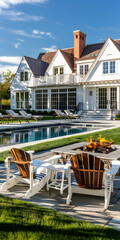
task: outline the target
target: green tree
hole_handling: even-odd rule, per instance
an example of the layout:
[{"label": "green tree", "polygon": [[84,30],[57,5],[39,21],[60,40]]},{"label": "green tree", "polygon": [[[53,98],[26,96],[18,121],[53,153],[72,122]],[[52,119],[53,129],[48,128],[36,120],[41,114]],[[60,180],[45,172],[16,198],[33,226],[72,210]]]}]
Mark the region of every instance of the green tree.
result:
[{"label": "green tree", "polygon": [[6,71],[8,72],[4,72],[2,73],[3,77],[3,81],[1,82],[0,83],[0,99],[6,99],[6,100],[10,99],[10,87],[13,77],[14,79],[15,74],[14,74],[9,70]]}]

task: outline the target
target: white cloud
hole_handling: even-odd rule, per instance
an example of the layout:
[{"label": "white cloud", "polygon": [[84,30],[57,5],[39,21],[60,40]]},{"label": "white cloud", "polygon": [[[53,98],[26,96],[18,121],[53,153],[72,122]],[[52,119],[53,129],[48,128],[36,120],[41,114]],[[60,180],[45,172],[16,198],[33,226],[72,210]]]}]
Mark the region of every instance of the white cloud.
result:
[{"label": "white cloud", "polygon": [[47,0],[0,0],[0,8],[9,8],[12,4],[14,7],[14,5],[27,3],[28,4],[43,3],[49,1]]},{"label": "white cloud", "polygon": [[43,32],[35,29],[31,32],[35,35],[44,35],[48,36],[53,39],[55,39],[55,38],[52,34],[51,32]]},{"label": "white cloud", "polygon": [[4,72],[8,72],[6,71],[9,70],[13,73],[16,73],[18,66],[19,65],[13,65],[15,66],[11,65],[4,65],[0,64],[0,73]]},{"label": "white cloud", "polygon": [[5,63],[18,64],[20,63],[21,59],[21,57],[19,56],[16,57],[12,56],[0,56],[0,62],[3,63],[4,62]]},{"label": "white cloud", "polygon": [[8,11],[1,9],[0,10],[0,16],[4,17],[6,20],[6,18],[12,21],[39,21],[45,18],[41,17],[43,16],[39,16],[29,15],[23,12],[21,12],[10,10],[6,10]]},{"label": "white cloud", "polygon": [[10,32],[14,34],[26,37],[37,38],[41,38],[41,36],[32,34],[29,34],[23,30],[15,30],[11,29]]},{"label": "white cloud", "polygon": [[49,48],[43,47],[42,50],[49,52],[54,51],[58,48],[54,45],[53,45]]},{"label": "white cloud", "polygon": [[24,40],[19,38],[17,40],[21,42],[24,42]]},{"label": "white cloud", "polygon": [[15,47],[16,48],[20,48],[18,47],[22,44],[19,42],[14,45]]}]

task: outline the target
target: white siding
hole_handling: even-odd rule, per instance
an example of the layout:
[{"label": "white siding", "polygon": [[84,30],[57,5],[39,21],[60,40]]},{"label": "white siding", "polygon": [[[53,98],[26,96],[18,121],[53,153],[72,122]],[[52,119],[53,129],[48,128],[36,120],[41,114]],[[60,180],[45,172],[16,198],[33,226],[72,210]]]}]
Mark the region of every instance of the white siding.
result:
[{"label": "white siding", "polygon": [[[15,78],[14,78],[12,83],[11,86],[11,109],[16,109],[16,92],[29,91],[30,93],[30,89],[28,89],[28,84],[29,86],[31,79],[32,81],[32,76],[33,76],[31,71],[25,59],[23,58],[25,57],[23,57],[16,73]],[[21,83],[20,78],[20,72],[25,72],[23,71],[28,71],[28,81],[26,82],[22,81]],[[32,101],[31,99],[29,104],[31,105],[31,101]]]},{"label": "white siding", "polygon": [[49,66],[47,71],[46,74],[47,75],[54,75],[54,67],[60,67],[60,66],[64,67],[64,74],[71,74],[72,72],[71,68],[69,66],[63,56],[59,50],[58,50],[53,60]]},{"label": "white siding", "polygon": [[[113,80],[120,79],[120,53],[119,51],[115,46],[111,40],[110,39],[106,48],[101,56],[99,60],[95,66],[91,73],[87,79],[87,81],[96,81]],[[103,74],[103,62],[106,61],[111,61],[114,60],[116,61],[116,73],[112,74],[111,73],[105,74]]]}]

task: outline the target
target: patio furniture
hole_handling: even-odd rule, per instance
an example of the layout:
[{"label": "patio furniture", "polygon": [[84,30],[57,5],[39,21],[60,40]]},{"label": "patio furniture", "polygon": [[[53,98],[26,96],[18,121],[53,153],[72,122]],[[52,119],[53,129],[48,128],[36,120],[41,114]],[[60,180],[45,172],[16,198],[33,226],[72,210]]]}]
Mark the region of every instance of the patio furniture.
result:
[{"label": "patio furniture", "polygon": [[29,124],[29,117],[25,117],[21,116],[17,113],[16,113],[12,110],[6,110],[6,112],[12,119],[16,119],[17,120],[21,123],[21,120],[26,120]]},{"label": "patio furniture", "polygon": [[5,120],[6,120],[9,125],[9,119],[10,121],[11,117],[7,115],[2,115],[2,113],[0,113],[0,120],[2,121],[2,125],[3,124]]},{"label": "patio furniture", "polygon": [[35,119],[33,120],[38,121],[38,119],[41,120],[43,116],[38,116],[30,114],[29,114],[24,110],[20,110],[19,113],[24,117],[28,117],[30,119]]},{"label": "patio furniture", "polygon": [[61,118],[69,118],[67,114],[63,113],[61,110],[53,109],[54,112],[55,110],[56,115]]},{"label": "patio furniture", "polygon": [[[1,188],[2,190],[6,190],[12,187],[18,183],[20,182],[25,183],[26,183],[30,186],[28,190],[25,195],[25,198],[29,198],[34,195],[44,187],[48,180],[51,176],[48,172],[46,176],[46,167],[52,164],[55,164],[61,156],[60,155],[54,156],[44,161],[41,161],[37,160],[31,161],[32,153],[34,153],[30,151],[26,152],[22,150],[16,148],[12,148],[11,151],[12,157],[13,158],[9,157],[5,160],[5,164],[7,171],[6,182],[4,183],[3,184]],[[16,164],[18,171],[13,174],[12,179],[10,176],[10,164],[11,162]]]},{"label": "patio furniture", "polygon": [[[50,165],[46,167],[47,169],[47,173],[49,173],[49,174],[47,174],[48,177],[50,173],[51,171],[52,178],[47,180],[47,190],[51,189],[49,188],[55,189],[60,191],[60,194],[63,194],[63,192],[67,187],[68,189],[68,182],[69,181],[65,180],[65,174],[68,170],[69,165],[70,166],[69,162],[68,164],[58,164]],[[61,178],[60,176],[61,173]],[[50,184],[49,182],[50,180]]]},{"label": "patio furniture", "polygon": [[[105,169],[104,168],[104,162],[99,158],[90,154],[84,153],[80,153],[82,154],[77,154],[72,156],[70,159],[71,163],[71,167],[69,167],[68,174],[69,185],[68,190],[68,194],[66,203],[68,204],[71,202],[72,196],[73,193],[84,194],[88,195],[103,196],[105,197],[105,202],[104,209],[107,209],[109,205],[110,200],[111,192],[113,192],[113,181],[116,174],[119,169],[120,165],[120,161],[116,160],[112,161],[112,169],[109,171]],[[71,169],[73,170],[76,182],[75,180],[71,185]]]},{"label": "patio furniture", "polygon": [[76,119],[81,117],[81,111],[78,111],[77,114],[74,114],[68,110],[64,110],[65,113],[71,118],[76,118]]}]

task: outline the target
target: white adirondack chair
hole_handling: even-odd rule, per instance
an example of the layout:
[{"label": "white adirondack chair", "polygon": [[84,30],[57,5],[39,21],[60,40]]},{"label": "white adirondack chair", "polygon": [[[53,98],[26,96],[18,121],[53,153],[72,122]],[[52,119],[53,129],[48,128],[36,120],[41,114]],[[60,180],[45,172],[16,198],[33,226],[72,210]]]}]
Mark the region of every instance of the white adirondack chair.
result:
[{"label": "white adirondack chair", "polygon": [[[37,160],[31,161],[32,154],[31,150],[30,152],[24,152],[23,150],[17,149],[13,148],[15,149],[11,149],[11,151],[13,158],[9,157],[5,160],[5,164],[7,171],[6,182],[2,184],[1,190],[6,190],[18,184],[19,182],[26,183],[30,186],[24,197],[27,198],[29,198],[34,195],[44,187],[50,177],[51,177],[49,172],[46,176],[47,170],[46,172],[46,167],[52,164],[53,164],[57,163],[59,158],[61,157],[60,155],[56,155],[48,159],[43,161],[43,164],[41,164],[41,161]],[[18,170],[18,172],[14,173],[11,179],[10,175],[11,177],[10,168],[10,163],[12,162],[16,163]],[[35,169],[35,164],[38,167],[36,168]],[[38,164],[40,164],[39,168],[38,165]]]},{"label": "white adirondack chair", "polygon": [[[103,196],[105,199],[104,209],[106,210],[108,208],[110,200],[111,192],[113,192],[113,182],[114,178],[120,167],[120,161],[118,160],[113,160],[112,163],[112,169],[109,171],[105,169],[104,168],[104,163],[101,159],[90,154],[84,153],[80,153],[82,154],[77,154],[71,157],[71,167],[69,167],[68,172],[68,194],[66,202],[68,204],[70,204],[72,198],[72,194],[75,193],[82,194],[99,196]],[[72,184],[71,181],[71,168],[73,171],[75,176],[76,182],[75,180]]]}]

